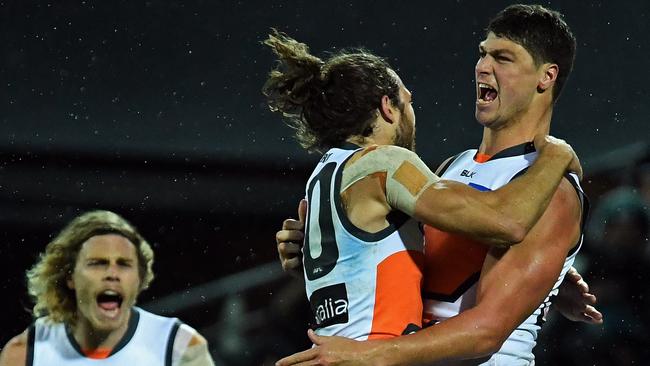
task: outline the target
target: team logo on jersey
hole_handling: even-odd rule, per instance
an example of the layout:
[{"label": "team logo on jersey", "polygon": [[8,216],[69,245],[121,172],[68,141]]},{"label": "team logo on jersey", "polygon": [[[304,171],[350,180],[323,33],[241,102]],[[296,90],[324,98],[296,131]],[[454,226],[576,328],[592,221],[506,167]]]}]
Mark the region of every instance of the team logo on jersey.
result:
[{"label": "team logo on jersey", "polygon": [[344,283],[333,285],[319,289],[313,292],[309,300],[315,320],[314,329],[320,328],[336,324],[343,324],[348,322],[348,300],[346,288]]},{"label": "team logo on jersey", "polygon": [[468,170],[463,170],[460,175],[464,177],[473,178],[476,173]]}]

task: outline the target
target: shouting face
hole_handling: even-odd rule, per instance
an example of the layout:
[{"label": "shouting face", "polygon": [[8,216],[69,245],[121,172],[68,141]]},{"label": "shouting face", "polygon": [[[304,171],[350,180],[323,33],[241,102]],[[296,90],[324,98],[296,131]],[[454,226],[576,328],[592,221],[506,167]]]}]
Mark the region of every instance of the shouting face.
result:
[{"label": "shouting face", "polygon": [[141,281],[138,270],[138,259],[135,245],[123,236],[111,234],[93,236],[83,243],[72,274],[68,281],[68,287],[74,290],[76,295],[77,315],[77,321],[98,332],[110,332],[127,328],[131,308],[140,290]]},{"label": "shouting face", "polygon": [[477,102],[476,100],[475,118],[485,127],[497,129],[516,122],[524,116],[530,107],[537,90],[541,68],[536,65],[530,53],[521,45],[506,38],[497,37],[494,33],[489,33],[486,39],[479,44],[480,57],[475,68]]}]

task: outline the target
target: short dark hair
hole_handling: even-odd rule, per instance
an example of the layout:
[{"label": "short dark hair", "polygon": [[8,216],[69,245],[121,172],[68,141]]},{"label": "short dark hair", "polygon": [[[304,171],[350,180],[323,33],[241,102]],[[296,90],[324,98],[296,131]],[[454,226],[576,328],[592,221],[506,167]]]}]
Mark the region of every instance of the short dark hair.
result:
[{"label": "short dark hair", "polygon": [[398,80],[390,71],[390,65],[382,58],[362,49],[344,50],[331,56],[325,61],[310,54],[308,46],[274,30],[263,43],[272,49],[278,58],[278,67],[271,71],[262,91],[267,98],[268,104],[272,111],[281,113],[289,125],[295,129],[297,138],[301,145],[309,150],[321,151],[341,145],[351,136],[368,136],[373,133],[375,112],[381,105],[381,100],[384,95],[388,96],[394,104],[401,109]]},{"label": "short dark hair", "polygon": [[516,4],[507,7],[496,15],[490,22],[486,30],[488,34],[492,31],[496,36],[509,39],[519,44],[529,52],[538,66],[546,62],[556,63],[559,67],[559,71],[553,92],[553,101],[557,100],[564,85],[572,70],[576,49],[576,40],[570,29],[559,12],[547,9],[540,5],[528,5]]}]

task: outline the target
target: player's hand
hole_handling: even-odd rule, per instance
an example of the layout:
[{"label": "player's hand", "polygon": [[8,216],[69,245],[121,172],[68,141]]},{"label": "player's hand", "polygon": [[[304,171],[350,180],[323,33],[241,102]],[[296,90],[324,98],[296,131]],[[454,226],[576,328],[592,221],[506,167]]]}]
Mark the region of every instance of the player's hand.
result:
[{"label": "player's hand", "polygon": [[310,329],[308,332],[308,336],[315,346],[308,350],[291,355],[276,362],[276,366],[287,366],[291,365],[304,366],[313,366],[317,365],[338,366],[354,365],[358,366],[371,365],[375,366],[381,362],[381,358],[375,358],[374,346],[377,341],[365,341],[361,342],[342,337],[334,336],[318,336]]},{"label": "player's hand", "polygon": [[304,238],[304,227],[307,208],[307,201],[303,199],[299,204],[298,209],[298,214],[299,220],[291,219],[284,220],[281,230],[276,233],[276,241],[278,254],[284,271],[295,275],[299,274],[302,269],[301,256],[301,249]]},{"label": "player's hand", "polygon": [[541,153],[547,153],[556,154],[564,158],[568,159],[569,163],[567,170],[576,174],[582,181],[583,175],[583,170],[580,161],[572,147],[565,141],[549,135],[537,135],[534,139],[535,149]]},{"label": "player's hand", "polygon": [[588,284],[584,281],[582,277],[575,268],[571,267],[567,273],[561,285],[553,306],[566,318],[573,321],[578,321],[597,325],[603,323],[603,315],[594,306],[597,301],[596,296],[590,293]]}]

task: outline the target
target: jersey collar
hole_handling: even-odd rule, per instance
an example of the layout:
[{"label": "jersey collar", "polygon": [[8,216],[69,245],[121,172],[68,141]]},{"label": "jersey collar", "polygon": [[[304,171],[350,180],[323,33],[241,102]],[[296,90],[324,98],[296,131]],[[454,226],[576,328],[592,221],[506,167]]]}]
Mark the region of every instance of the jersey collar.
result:
[{"label": "jersey collar", "polygon": [[[494,155],[486,161],[492,161],[497,159],[523,155],[536,151],[535,147],[533,142],[526,142],[521,144],[510,147],[503,150]],[[476,160],[476,155],[478,152],[474,155],[474,160]]]}]

